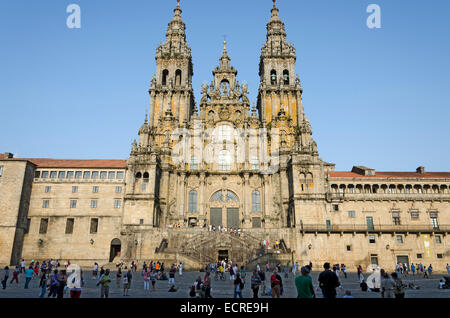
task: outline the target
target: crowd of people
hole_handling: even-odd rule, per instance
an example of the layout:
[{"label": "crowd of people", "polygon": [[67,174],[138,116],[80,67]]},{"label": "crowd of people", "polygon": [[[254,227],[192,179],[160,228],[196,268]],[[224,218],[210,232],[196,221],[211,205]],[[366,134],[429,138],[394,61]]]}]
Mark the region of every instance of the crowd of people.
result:
[{"label": "crowd of people", "polygon": [[[279,298],[284,294],[284,283],[293,276],[298,298],[317,298],[317,292],[321,291],[323,298],[336,298],[338,289],[344,293],[343,298],[353,298],[351,291],[343,289],[340,279],[347,279],[347,268],[345,264],[335,264],[331,266],[329,262],[323,265],[324,270],[319,274],[316,289],[311,276],[313,263],[300,267],[298,262],[292,264],[288,261],[285,265],[277,264],[272,270],[267,262],[264,267],[257,264],[250,277],[245,266],[236,264],[231,261],[222,260],[216,263],[207,264],[199,271],[204,273],[203,279],[200,274],[187,291],[190,298],[212,298],[212,277],[216,281],[226,281],[228,276],[234,298],[243,298],[243,292],[248,284],[252,292],[252,298],[266,297]],[[3,272],[2,287],[6,290],[8,283],[19,285],[19,277],[25,276],[24,289],[30,289],[30,282],[34,279],[39,280],[39,297],[62,298],[69,296],[71,298],[80,298],[82,290],[86,283],[83,276],[83,270],[79,272],[79,284],[74,284],[75,278],[70,282],[72,272],[69,259],[62,267],[58,260],[50,260],[41,262],[32,260],[28,265],[23,259],[12,272],[7,265]],[[168,281],[167,287],[169,292],[176,292],[180,289],[176,287],[175,278],[183,276],[183,263],[166,265],[158,261],[143,262],[139,278],[137,262],[133,261],[129,265],[122,263],[116,264],[115,283],[115,288],[123,291],[123,296],[129,296],[132,280],[142,280],[144,292],[156,291],[157,281]],[[424,274],[424,278],[431,278],[434,269],[431,264],[427,267],[420,264],[410,265],[399,263],[395,267],[395,271],[390,274],[384,269],[380,269],[378,279],[370,278],[379,283],[373,284],[369,288],[363,273],[362,267],[358,266],[357,273],[361,291],[379,292],[382,298],[404,298],[406,289],[420,289],[415,284],[403,282],[408,275]],[[110,285],[113,281],[111,271],[95,263],[92,272],[92,278],[100,290],[100,298],[109,298]],[[439,282],[439,288],[444,289],[450,288],[450,281],[447,277]],[[446,268],[450,276],[450,264]]]}]

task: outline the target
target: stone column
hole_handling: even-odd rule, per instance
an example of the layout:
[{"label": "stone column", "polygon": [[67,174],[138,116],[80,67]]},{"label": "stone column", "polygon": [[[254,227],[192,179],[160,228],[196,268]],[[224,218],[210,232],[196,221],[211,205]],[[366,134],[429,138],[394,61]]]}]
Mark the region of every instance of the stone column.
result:
[{"label": "stone column", "polygon": [[150,110],[149,115],[150,123],[150,127],[152,127],[154,126],[155,108],[155,92],[152,91],[150,95]]}]

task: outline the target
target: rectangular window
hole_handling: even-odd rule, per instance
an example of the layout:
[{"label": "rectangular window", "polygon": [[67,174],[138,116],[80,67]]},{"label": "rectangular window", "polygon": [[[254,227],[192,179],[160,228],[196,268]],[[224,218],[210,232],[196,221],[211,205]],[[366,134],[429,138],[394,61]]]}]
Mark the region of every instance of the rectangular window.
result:
[{"label": "rectangular window", "polygon": [[73,234],[74,223],[74,219],[72,218],[68,218],[66,222],[66,225],[65,234]]},{"label": "rectangular window", "polygon": [[257,217],[253,218],[252,219],[252,227],[255,228],[261,228],[261,218]]},{"label": "rectangular window", "polygon": [[140,225],[143,225],[144,223],[144,219],[140,219]]},{"label": "rectangular window", "polygon": [[3,173],[3,166],[0,166],[0,177],[2,177]]},{"label": "rectangular window", "polygon": [[98,193],[99,191],[99,187],[97,186],[93,186],[93,193]]},{"label": "rectangular window", "polygon": [[369,243],[373,244],[376,243],[376,239],[375,235],[370,235],[369,238]]},{"label": "rectangular window", "polygon": [[35,171],[35,178],[40,178],[40,176],[41,172],[39,171]]},{"label": "rectangular window", "polygon": [[49,208],[49,200],[43,200],[43,203],[42,208],[46,209]]},{"label": "rectangular window", "polygon": [[444,258],[443,257],[443,254],[437,254],[437,258],[440,259]]},{"label": "rectangular window", "polygon": [[91,200],[91,208],[95,209],[95,207],[96,209],[98,205],[98,201],[96,200]]},{"label": "rectangular window", "polygon": [[191,157],[190,169],[193,170],[198,170],[198,161],[197,157],[193,156],[194,157]]},{"label": "rectangular window", "polygon": [[398,212],[392,212],[393,220],[394,225],[401,225],[400,218],[400,213]]},{"label": "rectangular window", "polygon": [[65,171],[60,171],[58,174],[58,179],[65,179]]},{"label": "rectangular window", "polygon": [[73,179],[74,177],[74,171],[68,171],[67,174],[67,179]]},{"label": "rectangular window", "polygon": [[51,171],[50,176],[51,179],[56,179],[57,177],[57,171]]},{"label": "rectangular window", "polygon": [[77,200],[70,200],[70,208],[76,208],[77,204]]},{"label": "rectangular window", "polygon": [[72,189],[72,193],[77,193],[78,191],[78,186],[73,186]]},{"label": "rectangular window", "polygon": [[110,180],[115,179],[115,172],[109,172],[108,175],[108,177]]},{"label": "rectangular window", "polygon": [[351,251],[351,245],[347,245],[346,248],[347,251]]},{"label": "rectangular window", "polygon": [[48,219],[46,218],[44,218],[40,220],[40,223],[39,234],[45,234],[47,233],[48,225]]},{"label": "rectangular window", "polygon": [[339,205],[333,204],[332,206],[332,210],[335,212],[339,211]]},{"label": "rectangular window", "polygon": [[418,219],[419,217],[419,211],[411,211],[410,214],[411,214],[411,218],[414,219]]},{"label": "rectangular window", "polygon": [[75,179],[81,179],[82,177],[82,171],[76,171],[75,174]]},{"label": "rectangular window", "polygon": [[436,237],[435,235],[435,239],[437,244],[441,244],[442,242],[441,236],[440,235],[437,235]]},{"label": "rectangular window", "polygon": [[98,171],[94,171],[93,173],[92,171],[92,179],[98,179],[99,175],[99,172]]},{"label": "rectangular window", "polygon": [[124,179],[124,172],[117,172],[116,177],[118,179]]},{"label": "rectangular window", "polygon": [[403,236],[401,235],[397,235],[396,237],[397,243],[403,244]]},{"label": "rectangular window", "polygon": [[49,175],[49,172],[47,171],[43,171],[42,173],[42,177],[43,179],[47,179]]},{"label": "rectangular window", "polygon": [[93,218],[92,220],[91,218],[90,229],[90,234],[96,234],[98,231],[98,220],[97,218]]},{"label": "rectangular window", "polygon": [[374,265],[378,265],[378,255],[376,254],[371,254],[371,264]]},{"label": "rectangular window", "polygon": [[50,186],[46,186],[45,189],[45,193],[50,193],[51,191],[51,187]]},{"label": "rectangular window", "polygon": [[258,157],[252,157],[251,162],[250,161],[252,168],[252,170],[258,170],[259,168],[259,161]]},{"label": "rectangular window", "polygon": [[90,179],[90,172],[89,171],[85,171],[83,174],[83,179]]},{"label": "rectangular window", "polygon": [[121,204],[121,200],[115,200],[114,203],[114,208],[116,208],[116,209],[120,208]]},{"label": "rectangular window", "polygon": [[417,254],[417,259],[422,259],[423,257],[423,255],[421,254]]},{"label": "rectangular window", "polygon": [[102,179],[106,179],[107,177],[107,172],[106,171],[102,171],[100,174],[100,178]]},{"label": "rectangular window", "polygon": [[356,218],[356,212],[354,211],[348,211],[349,218]]},{"label": "rectangular window", "polygon": [[146,191],[147,185],[146,183],[143,183],[141,186],[142,191]]},{"label": "rectangular window", "polygon": [[116,189],[116,193],[122,193],[122,187],[121,186],[117,186]]}]

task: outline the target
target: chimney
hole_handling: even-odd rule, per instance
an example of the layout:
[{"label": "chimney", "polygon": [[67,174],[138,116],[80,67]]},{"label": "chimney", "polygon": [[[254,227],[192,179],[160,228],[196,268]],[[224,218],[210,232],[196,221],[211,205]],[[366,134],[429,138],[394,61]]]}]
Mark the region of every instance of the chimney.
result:
[{"label": "chimney", "polygon": [[4,155],[4,159],[10,159],[14,158],[14,154],[7,152],[5,152]]},{"label": "chimney", "polygon": [[425,172],[425,167],[421,166],[417,168],[416,171],[416,172],[420,174],[424,174]]}]

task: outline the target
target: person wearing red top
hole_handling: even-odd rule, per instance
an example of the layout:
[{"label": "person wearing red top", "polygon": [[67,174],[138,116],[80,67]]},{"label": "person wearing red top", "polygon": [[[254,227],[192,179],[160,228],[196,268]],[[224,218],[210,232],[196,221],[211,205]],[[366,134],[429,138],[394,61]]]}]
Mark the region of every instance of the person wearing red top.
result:
[{"label": "person wearing red top", "polygon": [[276,269],[273,273],[273,274],[271,277],[272,296],[272,298],[280,298],[281,291],[282,281],[281,277],[279,276],[277,271]]}]

